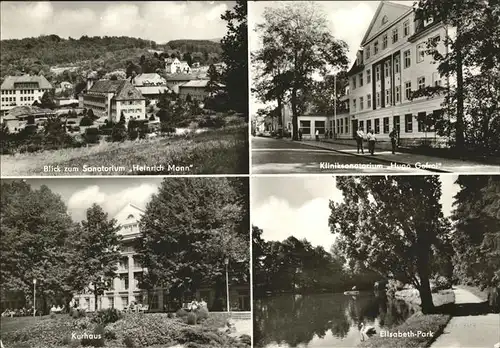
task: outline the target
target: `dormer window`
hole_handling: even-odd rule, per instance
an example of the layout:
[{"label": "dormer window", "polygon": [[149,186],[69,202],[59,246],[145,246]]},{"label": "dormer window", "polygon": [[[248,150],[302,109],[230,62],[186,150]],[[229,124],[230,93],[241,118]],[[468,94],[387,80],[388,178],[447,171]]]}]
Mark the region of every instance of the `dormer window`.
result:
[{"label": "dormer window", "polygon": [[384,15],[382,19],[381,25],[383,25],[387,23],[388,21],[388,19],[386,15]]},{"label": "dormer window", "polygon": [[433,23],[433,18],[431,17],[429,18],[424,20],[424,27],[425,27]]},{"label": "dormer window", "polygon": [[127,218],[128,219],[133,219],[134,217],[134,215],[133,214],[129,214]]}]

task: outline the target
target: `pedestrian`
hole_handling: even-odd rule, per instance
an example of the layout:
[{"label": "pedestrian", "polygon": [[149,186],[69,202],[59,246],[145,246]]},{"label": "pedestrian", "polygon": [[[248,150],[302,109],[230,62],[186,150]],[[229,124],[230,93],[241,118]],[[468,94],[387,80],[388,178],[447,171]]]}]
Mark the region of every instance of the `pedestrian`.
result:
[{"label": "pedestrian", "polygon": [[358,129],[356,133],[357,152],[359,155],[359,153],[361,149],[361,153],[364,154],[363,143],[365,136],[365,135],[362,129]]},{"label": "pedestrian", "polygon": [[298,133],[300,142],[301,140],[302,142],[302,137],[303,133],[302,132],[302,128],[299,128]]},{"label": "pedestrian", "polygon": [[395,154],[395,152],[397,148],[397,134],[396,129],[393,128],[389,135],[391,141],[392,149],[392,154]]},{"label": "pedestrian", "polygon": [[329,132],[327,129],[325,132],[325,139],[328,139]]},{"label": "pedestrian", "polygon": [[373,131],[371,128],[368,132],[367,137],[369,149],[370,154],[373,155],[374,155],[375,146],[376,138],[374,135]]},{"label": "pedestrian", "polygon": [[317,141],[319,141],[319,130],[316,130],[315,134],[316,140]]}]

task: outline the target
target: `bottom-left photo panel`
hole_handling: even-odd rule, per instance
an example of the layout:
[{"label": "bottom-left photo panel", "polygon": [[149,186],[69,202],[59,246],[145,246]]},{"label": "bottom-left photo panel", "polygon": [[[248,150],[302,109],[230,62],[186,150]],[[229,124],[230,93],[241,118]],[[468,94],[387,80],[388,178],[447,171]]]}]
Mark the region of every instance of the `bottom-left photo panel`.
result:
[{"label": "bottom-left photo panel", "polygon": [[1,346],[7,348],[108,347],[245,348],[252,346],[249,204],[249,179],[236,177],[170,177],[166,178],[136,177],[95,178],[1,179],[0,237],[1,273]]}]

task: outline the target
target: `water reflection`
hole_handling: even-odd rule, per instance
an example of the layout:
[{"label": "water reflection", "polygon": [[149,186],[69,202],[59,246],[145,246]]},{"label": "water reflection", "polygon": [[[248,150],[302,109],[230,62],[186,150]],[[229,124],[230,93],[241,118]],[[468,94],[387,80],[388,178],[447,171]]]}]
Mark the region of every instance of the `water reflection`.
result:
[{"label": "water reflection", "polygon": [[254,338],[255,346],[268,348],[275,347],[338,347],[355,346],[360,342],[361,338],[359,329],[362,324],[374,326],[378,333],[381,328],[388,329],[403,322],[415,311],[404,302],[386,297],[382,294],[370,293],[362,293],[357,296],[348,296],[341,294],[298,295],[280,295],[269,297],[255,301],[254,312]]}]

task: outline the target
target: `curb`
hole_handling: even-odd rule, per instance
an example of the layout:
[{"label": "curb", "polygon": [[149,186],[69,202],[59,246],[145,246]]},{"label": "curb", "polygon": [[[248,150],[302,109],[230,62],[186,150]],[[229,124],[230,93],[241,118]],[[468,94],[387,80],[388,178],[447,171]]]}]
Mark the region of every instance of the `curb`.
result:
[{"label": "curb", "polygon": [[[353,156],[362,157],[368,159],[372,159],[380,162],[389,163],[393,163],[403,165],[408,165],[414,167],[410,164],[405,162],[399,161],[394,161],[382,158],[378,158],[374,156],[354,154],[345,151],[324,147],[320,145],[310,144],[305,143],[301,141],[295,141],[297,143],[308,146],[312,147],[319,148],[330,151],[335,152],[352,155]],[[443,169],[427,168],[420,168],[420,169],[432,172],[441,173],[451,173],[450,171],[442,170]],[[286,140],[293,143],[294,141],[290,140]]]}]

